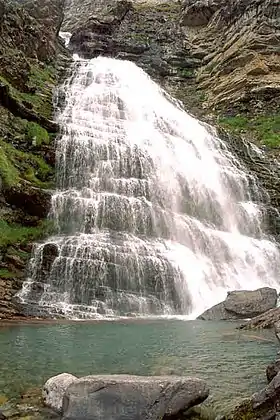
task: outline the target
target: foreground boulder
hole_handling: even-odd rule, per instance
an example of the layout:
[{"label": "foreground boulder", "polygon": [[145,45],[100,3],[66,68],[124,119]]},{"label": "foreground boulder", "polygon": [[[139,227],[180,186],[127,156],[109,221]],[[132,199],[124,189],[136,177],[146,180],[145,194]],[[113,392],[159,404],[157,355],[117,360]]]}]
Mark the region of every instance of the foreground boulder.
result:
[{"label": "foreground boulder", "polygon": [[97,376],[88,376],[74,381],[67,389],[64,395],[63,402],[63,420],[146,420],[154,420],[171,418],[172,416],[179,415],[186,410],[204,401],[209,396],[209,389],[204,381],[196,378],[170,376],[152,377],[121,375],[99,375]]},{"label": "foreground boulder", "polygon": [[275,307],[277,302],[277,290],[268,287],[264,287],[253,291],[248,291],[244,290],[228,292],[226,300],[212,307],[199,316],[198,319],[209,320],[230,320],[250,318],[257,316]]},{"label": "foreground boulder", "polygon": [[252,395],[252,397],[245,400],[233,410],[231,414],[225,419],[229,420],[240,420],[244,419],[253,420],[271,420],[277,418],[276,416],[280,414],[280,373],[278,373],[266,387],[260,391]]},{"label": "foreground boulder", "polygon": [[45,384],[42,391],[43,401],[45,405],[55,411],[60,413],[62,410],[62,405],[63,399],[65,392],[69,385],[71,385],[74,381],[78,380],[77,377],[67,373],[63,373],[50,378]]}]

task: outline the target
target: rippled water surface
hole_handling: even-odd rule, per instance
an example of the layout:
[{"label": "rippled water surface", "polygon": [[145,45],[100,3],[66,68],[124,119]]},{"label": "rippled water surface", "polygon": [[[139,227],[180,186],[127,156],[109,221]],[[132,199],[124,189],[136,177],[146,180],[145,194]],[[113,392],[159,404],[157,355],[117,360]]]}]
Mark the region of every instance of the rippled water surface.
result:
[{"label": "rippled water surface", "polygon": [[123,373],[143,375],[151,375],[174,374],[200,377],[207,381],[211,389],[210,401],[216,410],[221,411],[265,385],[265,369],[267,364],[274,359],[277,351],[277,343],[271,331],[259,332],[242,332],[235,329],[236,324],[221,322],[217,323],[197,321],[161,320],[141,320],[143,321],[117,322],[4,325],[0,326],[0,395],[14,396],[31,387],[41,386],[48,377],[63,372],[69,372],[78,375],[105,373]]}]

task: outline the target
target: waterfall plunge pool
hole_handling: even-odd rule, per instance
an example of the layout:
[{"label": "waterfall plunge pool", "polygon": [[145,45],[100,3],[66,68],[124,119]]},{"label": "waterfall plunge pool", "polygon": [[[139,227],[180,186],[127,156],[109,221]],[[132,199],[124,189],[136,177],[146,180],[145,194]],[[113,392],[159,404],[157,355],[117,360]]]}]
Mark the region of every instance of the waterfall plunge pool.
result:
[{"label": "waterfall plunge pool", "polygon": [[162,320],[152,320],[104,322],[79,322],[16,324],[0,324],[0,395],[5,395],[9,398],[17,398],[22,392],[35,387],[41,387],[48,378],[59,373],[68,372],[79,376],[103,373],[111,374],[122,373],[141,375],[158,375],[171,374],[193,376],[205,379],[210,387],[211,395],[207,401],[217,413],[223,413],[243,398],[264,387],[266,383],[265,371],[267,364],[274,360],[278,347],[272,331],[263,331],[253,332],[236,330],[237,323],[225,322]]}]

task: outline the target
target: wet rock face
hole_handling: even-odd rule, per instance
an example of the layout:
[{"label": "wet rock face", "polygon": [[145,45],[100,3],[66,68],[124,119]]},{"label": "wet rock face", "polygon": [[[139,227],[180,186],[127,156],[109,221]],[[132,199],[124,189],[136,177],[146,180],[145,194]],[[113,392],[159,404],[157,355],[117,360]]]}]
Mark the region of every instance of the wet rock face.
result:
[{"label": "wet rock face", "polygon": [[6,200],[6,202],[15,208],[23,210],[27,214],[32,216],[36,216],[40,219],[46,218],[50,209],[51,197],[51,191],[44,190],[33,186],[28,184],[29,183],[24,183],[8,189],[4,192],[4,196]]},{"label": "wet rock face", "polygon": [[[0,50],[5,49],[11,49],[20,50],[23,55],[22,59],[31,58],[37,58],[41,61],[52,60],[56,53],[56,34],[62,18],[62,0],[50,1],[43,1],[41,0],[25,2],[22,7],[17,10],[5,1],[0,0],[0,8],[2,17],[2,21],[0,29],[1,35]],[[40,30],[40,36],[37,35]]]},{"label": "wet rock face", "polygon": [[142,67],[157,80],[172,75],[181,75],[182,69],[197,66],[198,58],[192,63],[183,42],[183,34],[179,26],[180,12],[180,5],[176,0],[168,2],[144,2],[122,0],[115,2],[106,1],[94,3],[94,8],[85,1],[79,3],[79,9],[82,17],[86,6],[90,8],[91,12],[87,13],[87,19],[72,20],[73,11],[78,7],[75,1],[69,2],[66,5],[63,29],[72,32],[72,37],[70,41],[70,47],[73,51],[87,58],[91,58],[100,54],[133,61]]}]

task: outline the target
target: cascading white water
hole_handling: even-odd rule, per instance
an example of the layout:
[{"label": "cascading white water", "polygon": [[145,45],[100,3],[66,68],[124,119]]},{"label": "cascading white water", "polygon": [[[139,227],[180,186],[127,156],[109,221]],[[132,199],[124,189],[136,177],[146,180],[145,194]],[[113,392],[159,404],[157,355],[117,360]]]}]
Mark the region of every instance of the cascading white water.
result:
[{"label": "cascading white water", "polygon": [[59,312],[69,317],[121,316],[132,315],[165,315],[182,314],[194,316],[210,306],[224,299],[227,291],[244,288],[253,289],[266,285],[278,288],[280,269],[278,247],[263,235],[261,224],[262,215],[259,207],[251,201],[250,191],[257,195],[257,186],[253,177],[247,174],[213,129],[190,116],[139,68],[131,62],[100,57],[90,60],[77,60],[72,75],[64,86],[66,97],[65,108],[58,118],[62,133],[57,140],[57,190],[52,199],[52,216],[60,233],[43,243],[37,245],[31,263],[30,276],[19,295],[23,302],[35,304],[51,313]]}]

